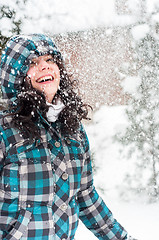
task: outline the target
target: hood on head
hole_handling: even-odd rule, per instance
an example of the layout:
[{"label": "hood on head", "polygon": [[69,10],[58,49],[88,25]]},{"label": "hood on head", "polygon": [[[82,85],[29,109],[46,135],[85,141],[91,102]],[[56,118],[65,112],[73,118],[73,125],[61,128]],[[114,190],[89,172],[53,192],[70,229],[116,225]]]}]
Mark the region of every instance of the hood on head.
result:
[{"label": "hood on head", "polygon": [[62,58],[61,54],[50,37],[42,34],[33,34],[31,35],[20,35],[13,37],[8,41],[4,50],[1,57],[0,73],[0,77],[2,94],[3,99],[7,100],[8,104],[16,104],[17,94],[20,92],[24,77],[25,77],[30,65],[32,59],[39,56],[47,54],[53,55],[57,55]]}]

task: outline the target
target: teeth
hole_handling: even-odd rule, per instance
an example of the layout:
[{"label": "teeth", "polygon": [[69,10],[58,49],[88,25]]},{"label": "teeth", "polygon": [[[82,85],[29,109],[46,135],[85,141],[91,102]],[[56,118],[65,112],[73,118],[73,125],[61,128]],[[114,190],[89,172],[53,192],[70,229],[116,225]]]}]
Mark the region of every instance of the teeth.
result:
[{"label": "teeth", "polygon": [[39,83],[43,81],[52,81],[53,77],[51,76],[47,76],[37,79],[38,84]]}]

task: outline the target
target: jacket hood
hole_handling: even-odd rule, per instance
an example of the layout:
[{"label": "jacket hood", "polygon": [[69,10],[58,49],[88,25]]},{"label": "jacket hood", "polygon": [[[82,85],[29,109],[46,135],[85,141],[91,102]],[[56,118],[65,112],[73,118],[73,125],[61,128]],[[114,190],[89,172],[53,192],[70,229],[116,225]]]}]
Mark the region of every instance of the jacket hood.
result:
[{"label": "jacket hood", "polygon": [[56,55],[62,59],[61,53],[59,51],[50,37],[42,34],[33,34],[31,35],[20,35],[13,37],[8,41],[4,50],[1,57],[0,73],[0,77],[2,94],[3,99],[7,100],[8,104],[16,104],[17,95],[20,91],[22,86],[23,80],[28,70],[32,59],[39,56],[47,54]]}]

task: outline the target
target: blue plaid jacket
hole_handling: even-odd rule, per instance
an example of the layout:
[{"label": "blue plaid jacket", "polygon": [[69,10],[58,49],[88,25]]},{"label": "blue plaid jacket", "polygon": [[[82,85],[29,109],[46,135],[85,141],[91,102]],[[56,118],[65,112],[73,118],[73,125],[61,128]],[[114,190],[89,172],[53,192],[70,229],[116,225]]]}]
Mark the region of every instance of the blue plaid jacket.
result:
[{"label": "blue plaid jacket", "polygon": [[[2,112],[0,116],[0,240],[73,240],[78,224],[79,218],[96,236],[99,240],[118,240],[127,239],[127,233],[123,228],[113,217],[111,212],[97,193],[93,185],[93,181],[88,139],[82,125],[75,135],[68,136],[64,136],[60,133],[58,121],[51,124],[41,117],[38,124],[41,132],[41,140],[37,141],[25,138],[18,130],[11,127],[11,116],[8,116],[3,119],[4,113]],[[34,35],[30,41],[27,37],[13,38],[8,44],[5,51],[2,56],[0,77],[2,84],[3,97],[8,98],[11,102],[15,101],[17,92],[22,81],[22,77],[27,70],[22,64],[33,54],[32,48],[37,51],[35,42],[42,41],[45,43],[45,49],[57,52],[51,40],[42,35]],[[46,131],[46,124],[50,126]]]},{"label": "blue plaid jacket", "polygon": [[112,214],[100,197],[93,186],[92,170],[87,136],[82,126],[76,135],[69,137],[63,137],[56,129],[56,123],[52,125],[47,132],[42,121],[40,126],[41,130],[42,141],[36,142],[26,139],[17,131],[9,126],[11,118],[7,117],[1,125],[0,132],[1,147],[0,150],[0,168],[1,172],[0,185],[0,239],[7,240],[11,239],[32,240],[47,240],[74,239],[75,232],[77,228],[79,217],[87,227],[100,239],[112,240],[123,239],[127,234],[117,221],[113,218]]}]

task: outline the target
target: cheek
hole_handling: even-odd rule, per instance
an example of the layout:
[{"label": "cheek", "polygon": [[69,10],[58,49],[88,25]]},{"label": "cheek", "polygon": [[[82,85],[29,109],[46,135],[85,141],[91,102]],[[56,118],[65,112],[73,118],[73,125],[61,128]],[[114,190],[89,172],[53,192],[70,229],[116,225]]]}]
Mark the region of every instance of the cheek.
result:
[{"label": "cheek", "polygon": [[36,69],[34,68],[30,68],[27,73],[27,74],[31,80],[34,80],[36,72]]},{"label": "cheek", "polygon": [[59,89],[60,83],[60,74],[59,77],[55,79],[55,83],[56,82],[55,84],[56,88],[57,91]]},{"label": "cheek", "polygon": [[53,65],[52,70],[54,72],[57,79],[60,79],[60,71],[57,65]]}]

